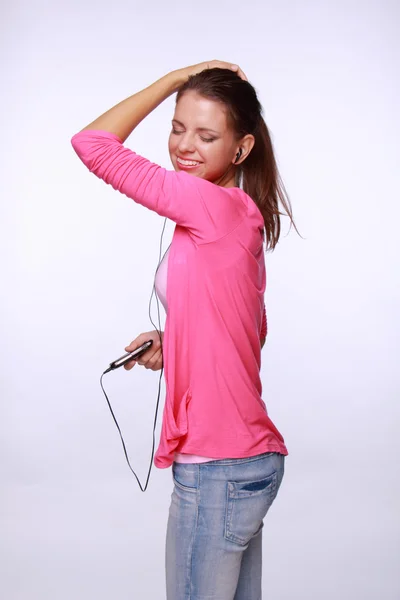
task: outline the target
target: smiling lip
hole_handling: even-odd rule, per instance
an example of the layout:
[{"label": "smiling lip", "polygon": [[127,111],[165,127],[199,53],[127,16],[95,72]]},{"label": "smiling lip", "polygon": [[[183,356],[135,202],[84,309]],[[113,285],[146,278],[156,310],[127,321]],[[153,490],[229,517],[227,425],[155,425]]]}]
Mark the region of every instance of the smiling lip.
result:
[{"label": "smiling lip", "polygon": [[181,157],[177,157],[177,159],[183,160],[187,160],[193,162],[197,162],[197,164],[195,165],[187,165],[183,164],[177,160],[177,163],[180,169],[188,170],[196,168],[201,164],[200,161],[194,161],[191,159],[185,159]]}]

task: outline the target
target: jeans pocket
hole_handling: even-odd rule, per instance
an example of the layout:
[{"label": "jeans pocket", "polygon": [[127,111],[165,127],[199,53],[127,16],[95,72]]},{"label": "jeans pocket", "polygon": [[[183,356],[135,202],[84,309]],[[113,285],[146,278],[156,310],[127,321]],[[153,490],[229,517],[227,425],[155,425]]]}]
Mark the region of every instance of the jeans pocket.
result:
[{"label": "jeans pocket", "polygon": [[176,487],[183,491],[194,493],[198,492],[197,491],[198,483],[198,478],[197,473],[187,467],[182,463],[173,463],[172,468],[172,475],[173,481]]},{"label": "jeans pocket", "polygon": [[277,482],[279,473],[275,472],[267,477],[260,480],[243,482],[227,481],[227,495],[225,517],[225,538],[237,544],[244,546],[248,544],[252,537],[256,535],[260,531],[263,526],[263,520],[277,494],[278,488]]}]

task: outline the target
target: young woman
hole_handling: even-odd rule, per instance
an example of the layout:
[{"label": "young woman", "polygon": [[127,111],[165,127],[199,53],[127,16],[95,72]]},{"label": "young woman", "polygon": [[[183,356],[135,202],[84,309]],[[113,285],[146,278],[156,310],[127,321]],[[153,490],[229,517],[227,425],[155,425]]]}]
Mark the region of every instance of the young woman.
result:
[{"label": "young woman", "polygon": [[[174,484],[167,528],[166,553],[167,600],[260,600],[261,590],[263,520],[277,494],[283,478],[285,457],[288,453],[283,438],[269,417],[262,395],[260,375],[261,351],[267,331],[264,297],[266,278],[263,246],[273,250],[280,236],[280,202],[293,223],[290,205],[280,181],[269,134],[255,90],[239,66],[215,60],[174,71],[115,106],[71,138],[73,148],[89,170],[126,196],[176,223],[172,243],[156,274],[156,288],[167,314],[162,340],[157,331],[141,333],[125,350],[132,351],[149,338],[154,344],[137,362],[149,369],[165,369],[166,393],[160,442],[153,462],[161,469],[171,466]],[[174,171],[164,169],[122,145],[138,124],[173,92],[178,92],[169,143],[169,151]]]}]

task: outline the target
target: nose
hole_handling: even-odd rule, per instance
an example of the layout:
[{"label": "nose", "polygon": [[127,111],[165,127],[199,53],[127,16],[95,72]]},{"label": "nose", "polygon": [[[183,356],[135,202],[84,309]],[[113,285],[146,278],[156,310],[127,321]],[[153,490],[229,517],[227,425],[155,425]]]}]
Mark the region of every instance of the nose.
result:
[{"label": "nose", "polygon": [[195,151],[195,146],[193,137],[190,132],[185,132],[187,133],[182,133],[179,139],[178,150],[179,152],[183,154],[193,152]]}]

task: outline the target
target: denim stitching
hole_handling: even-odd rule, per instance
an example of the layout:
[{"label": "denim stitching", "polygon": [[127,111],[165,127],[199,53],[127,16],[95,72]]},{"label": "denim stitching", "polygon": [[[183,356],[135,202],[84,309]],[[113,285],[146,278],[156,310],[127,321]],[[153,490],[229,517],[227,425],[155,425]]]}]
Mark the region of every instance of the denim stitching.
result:
[{"label": "denim stitching", "polygon": [[[228,480],[227,485],[226,503],[225,535],[226,539],[239,545],[244,546],[249,543],[252,538],[260,532],[262,524],[250,538],[249,540],[245,540],[233,533],[231,525],[232,523],[232,517],[234,510],[234,503],[241,498],[239,496],[235,495],[234,482]],[[277,494],[277,485],[278,473],[275,471],[272,478],[271,485],[267,487],[270,501],[266,513],[267,514]],[[263,524],[263,518],[260,523]]]},{"label": "denim stitching", "polygon": [[196,538],[196,534],[198,526],[199,514],[200,492],[200,470],[197,465],[197,487],[196,492],[197,496],[196,501],[196,514],[195,521],[189,554],[190,559],[189,576],[189,595],[188,600],[191,600],[192,596],[192,583],[193,561],[193,552],[194,542]]},{"label": "denim stitching", "polygon": [[222,459],[217,459],[213,461],[208,461],[204,463],[199,463],[205,467],[209,466],[230,465],[241,464],[248,463],[264,459],[275,454],[281,454],[275,451],[264,453],[263,454],[251,457],[240,458]]}]

